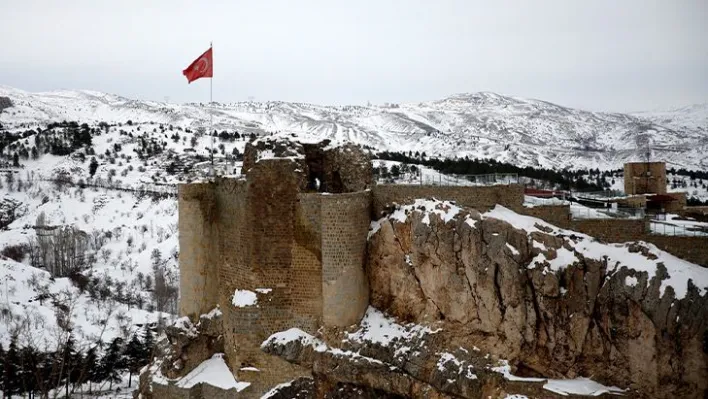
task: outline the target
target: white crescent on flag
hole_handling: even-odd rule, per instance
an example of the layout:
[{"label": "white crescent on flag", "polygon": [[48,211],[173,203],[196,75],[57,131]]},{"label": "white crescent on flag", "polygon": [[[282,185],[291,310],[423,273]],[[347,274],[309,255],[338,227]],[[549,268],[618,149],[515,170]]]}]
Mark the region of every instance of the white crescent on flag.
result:
[{"label": "white crescent on flag", "polygon": [[203,73],[207,71],[209,67],[209,60],[205,57],[203,57],[199,59],[199,63],[197,69],[197,70],[199,73]]}]

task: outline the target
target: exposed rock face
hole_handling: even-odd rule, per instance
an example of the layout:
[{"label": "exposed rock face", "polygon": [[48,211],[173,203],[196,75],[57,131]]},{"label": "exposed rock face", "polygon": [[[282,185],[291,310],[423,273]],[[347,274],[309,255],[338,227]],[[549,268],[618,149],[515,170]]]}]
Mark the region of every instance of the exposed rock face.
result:
[{"label": "exposed rock face", "polygon": [[12,107],[13,105],[12,101],[7,97],[0,97],[0,112],[1,114],[4,109]]},{"label": "exposed rock face", "polygon": [[443,322],[449,345],[474,346],[516,363],[521,373],[555,378],[589,376],[611,385],[633,388],[653,397],[702,397],[708,388],[708,359],[707,348],[708,295],[703,287],[696,287],[683,274],[696,273],[704,282],[706,270],[686,263],[686,270],[676,269],[668,270],[657,256],[659,250],[636,244],[628,248],[595,243],[589,237],[558,229],[541,222],[534,224],[532,218],[518,216],[528,231],[518,229],[505,221],[457,208],[450,204],[420,202],[414,206],[402,208],[376,223],[369,240],[367,271],[370,280],[371,304],[404,320],[420,323]]},{"label": "exposed rock face", "polygon": [[[324,393],[322,398],[329,399],[402,399],[402,397],[388,394],[384,392],[365,387],[343,383],[337,383]],[[264,396],[267,399],[310,399],[316,397],[315,386],[315,381],[310,378],[299,378],[284,386],[275,388]]]},{"label": "exposed rock face", "polygon": [[166,327],[164,339],[158,342],[155,358],[156,360],[150,368],[140,374],[139,389],[134,392],[134,396],[142,395],[142,398],[149,399],[153,398],[151,383],[156,379],[173,379],[185,376],[196,367],[216,353],[224,353],[222,312],[217,308],[207,314],[201,315],[197,324],[192,324],[187,317],[180,318],[174,325]]},{"label": "exposed rock face", "polygon": [[[474,347],[467,349],[454,345],[451,340],[455,338],[455,333],[439,329],[434,330],[413,324],[403,326],[392,321],[373,308],[369,309],[358,330],[351,333],[334,329],[321,329],[317,338],[296,329],[274,334],[261,347],[265,352],[311,369],[314,377],[313,398],[329,398],[334,393],[341,391],[343,386],[358,388],[363,394],[355,397],[407,398],[505,398],[512,393],[532,398],[558,398],[562,396],[543,389],[546,379],[507,379],[510,368],[505,362],[494,361],[489,355]],[[375,396],[368,396],[367,392],[374,392]],[[292,388],[288,386],[288,392],[292,395]]]}]

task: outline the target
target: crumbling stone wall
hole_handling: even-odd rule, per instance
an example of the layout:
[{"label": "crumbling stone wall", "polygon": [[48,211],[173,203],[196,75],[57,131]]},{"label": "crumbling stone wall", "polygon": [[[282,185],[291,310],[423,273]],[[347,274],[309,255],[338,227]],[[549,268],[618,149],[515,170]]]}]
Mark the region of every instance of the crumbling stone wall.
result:
[{"label": "crumbling stone wall", "polygon": [[273,159],[280,158],[289,158],[294,161],[300,163],[299,169],[304,171],[307,167],[305,160],[305,154],[303,146],[299,143],[281,138],[274,138],[266,137],[247,143],[244,149],[242,168],[242,174],[245,175],[251,170],[262,157]]},{"label": "crumbling stone wall", "polygon": [[[231,242],[224,252],[250,251],[247,256],[248,263],[242,266],[248,278],[240,278],[241,286],[233,288],[256,292],[258,297],[257,305],[235,308],[230,300],[225,305],[229,310],[226,318],[231,318],[230,325],[232,329],[225,340],[228,346],[234,348],[233,359],[228,359],[231,370],[237,370],[243,366],[253,366],[261,370],[251,386],[241,394],[251,394],[256,397],[275,385],[308,374],[305,370],[264,354],[260,349],[260,343],[273,333],[297,326],[307,331],[316,331],[316,316],[301,314],[294,304],[293,294],[306,288],[293,285],[293,244],[295,240],[295,225],[298,194],[305,184],[304,174],[296,172],[297,167],[291,159],[271,159],[259,161],[248,171],[244,222],[246,230],[245,235],[249,248],[240,247],[237,242]],[[319,281],[313,280],[308,283],[315,286]],[[229,264],[223,263],[222,267],[229,268]]]},{"label": "crumbling stone wall", "polygon": [[645,195],[635,195],[622,198],[618,198],[609,202],[617,203],[618,207],[633,208],[646,208],[647,202]]},{"label": "crumbling stone wall", "polygon": [[[233,295],[235,288],[252,285],[251,270],[246,267],[250,261],[250,242],[249,238],[246,207],[247,181],[243,179],[218,179],[216,185],[216,194],[218,218],[217,222],[218,238],[218,246],[217,250],[219,259],[220,297]],[[235,244],[242,250],[236,251],[232,250]],[[222,298],[219,302],[225,302]]]},{"label": "crumbling stone wall", "polygon": [[200,315],[209,311],[218,303],[218,264],[216,255],[214,223],[216,216],[216,202],[212,185],[208,183],[184,184],[179,186],[179,218],[178,223],[180,252],[179,256],[180,268],[180,292],[179,311],[181,316],[190,316],[193,320]]},{"label": "crumbling stone wall", "polygon": [[342,193],[362,191],[369,189],[373,187],[373,168],[369,157],[362,149],[351,143],[346,145],[329,149],[326,146],[322,152],[323,160],[323,185],[324,191],[335,193]]},{"label": "crumbling stone wall", "polygon": [[[249,267],[250,263],[251,246],[249,226],[247,215],[247,180],[219,179],[216,182],[216,192],[218,217],[217,221],[218,241],[217,251],[219,275],[219,303],[223,314],[224,336],[224,348],[229,366],[233,369],[240,366],[241,362],[239,343],[234,337],[233,333],[248,315],[238,314],[230,303],[236,289],[242,287],[250,287],[255,286],[254,276]],[[180,264],[181,271],[184,266]]]},{"label": "crumbling stone wall", "polygon": [[246,174],[262,159],[287,158],[298,164],[293,170],[299,170],[306,178],[306,186],[303,190],[334,193],[345,193],[361,191],[369,189],[373,186],[373,169],[369,154],[355,144],[334,145],[328,140],[317,143],[302,143],[283,137],[265,137],[246,144],[244,152],[242,173]]},{"label": "crumbling stone wall", "polygon": [[322,299],[322,285],[317,283],[322,280],[322,237],[321,214],[321,195],[314,193],[301,193],[298,197],[298,204],[296,208],[295,225],[295,237],[292,248],[292,275],[291,282],[292,288],[291,292],[293,304],[294,322],[305,330],[312,331],[321,325],[323,308]]},{"label": "crumbling stone wall", "polygon": [[665,211],[669,213],[679,213],[687,206],[687,201],[686,192],[676,192],[672,193],[665,194],[676,199],[677,200],[666,203],[665,207]]},{"label": "crumbling stone wall", "polygon": [[322,269],[323,321],[326,326],[348,326],[358,322],[364,314],[369,304],[369,293],[368,280],[364,271],[368,230],[370,225],[371,203],[371,194],[368,190],[356,193],[329,195],[321,195],[322,207]]},{"label": "crumbling stone wall", "polygon": [[519,211],[524,201],[524,189],[522,185],[518,184],[486,186],[449,186],[384,184],[375,186],[373,190],[373,205],[374,217],[377,218],[386,207],[393,203],[408,204],[419,198],[434,198],[442,200],[455,201],[458,205],[473,208],[483,212],[491,209],[497,204]]}]

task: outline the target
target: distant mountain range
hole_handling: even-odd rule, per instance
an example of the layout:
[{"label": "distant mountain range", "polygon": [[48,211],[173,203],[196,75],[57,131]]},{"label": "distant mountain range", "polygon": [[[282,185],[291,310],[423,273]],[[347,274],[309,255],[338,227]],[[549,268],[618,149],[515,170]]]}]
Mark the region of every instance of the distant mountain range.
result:
[{"label": "distant mountain range", "polygon": [[61,91],[32,93],[0,85],[0,97],[8,97],[14,105],[0,113],[0,123],[8,130],[21,129],[63,120],[94,124],[105,122],[161,123],[190,127],[208,126],[212,117],[214,129],[261,134],[272,132],[292,132],[304,138],[345,140],[373,147],[378,150],[424,152],[429,156],[490,158],[523,166],[535,166],[551,168],[587,168],[610,169],[619,168],[628,160],[643,160],[645,152],[650,151],[652,160],[665,160],[671,166],[708,171],[708,104],[695,105],[661,112],[644,112],[629,114],[592,112],[565,107],[547,102],[485,92],[453,95],[437,101],[369,106],[329,106],[284,102],[252,102],[201,104],[178,104],[133,100],[115,95],[92,91]]}]

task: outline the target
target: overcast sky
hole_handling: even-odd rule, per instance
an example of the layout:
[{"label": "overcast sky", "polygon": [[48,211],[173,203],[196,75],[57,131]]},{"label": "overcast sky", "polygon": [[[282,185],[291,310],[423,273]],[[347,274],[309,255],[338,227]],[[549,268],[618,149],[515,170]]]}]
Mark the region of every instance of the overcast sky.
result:
[{"label": "overcast sky", "polygon": [[708,0],[526,0],[510,1],[466,0],[454,1],[382,0],[214,1],[0,0],[0,83],[31,91],[67,88],[95,89],[135,98],[177,102],[209,100],[209,81],[203,79],[188,85],[181,71],[214,42],[214,101],[237,101],[245,99],[299,101],[328,104],[353,104],[434,100],[459,92],[489,91],[540,99],[593,110],[622,111],[645,110],[708,102]]}]

